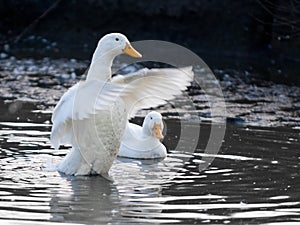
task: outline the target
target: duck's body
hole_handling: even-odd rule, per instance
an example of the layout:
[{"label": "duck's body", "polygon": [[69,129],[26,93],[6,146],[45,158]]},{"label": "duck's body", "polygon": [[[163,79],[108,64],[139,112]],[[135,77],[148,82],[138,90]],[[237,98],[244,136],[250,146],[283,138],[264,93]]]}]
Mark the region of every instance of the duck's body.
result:
[{"label": "duck's body", "polygon": [[61,144],[72,144],[72,149],[58,166],[59,171],[69,175],[78,175],[99,174],[106,177],[114,159],[116,158],[121,141],[128,119],[134,116],[135,112],[143,108],[155,107],[172,98],[186,88],[193,78],[193,73],[191,67],[179,69],[144,69],[132,74],[124,76],[121,75],[111,78],[111,67],[113,59],[118,55],[124,53],[128,54],[134,57],[142,57],[139,53],[134,50],[125,36],[117,33],[113,33],[105,36],[100,40],[96,49],[87,75],[87,79],[78,83],[71,88],[64,94],[55,108],[53,113],[52,120],[53,124],[51,134],[51,143],[57,150]]},{"label": "duck's body", "polygon": [[[127,124],[122,140],[119,151],[118,156],[123,157],[139,159],[153,159],[164,158],[167,156],[167,152],[166,148],[160,141],[161,138],[163,138],[161,131],[163,130],[163,126],[161,114],[154,112],[150,112],[146,117],[142,126],[137,125],[132,123],[127,123]],[[156,134],[154,128],[155,127],[153,123],[151,125],[151,121],[155,121],[155,125],[160,127],[159,132],[158,129]]]},{"label": "duck's body", "polygon": [[102,110],[90,118],[82,119],[84,120],[73,121],[73,131],[74,139],[70,153],[63,160],[58,166],[58,170],[66,174],[79,175],[96,174],[100,174],[104,177],[108,177],[108,172],[117,154],[120,143],[127,121],[127,116],[124,105],[120,98],[118,101],[111,105],[111,109]]}]

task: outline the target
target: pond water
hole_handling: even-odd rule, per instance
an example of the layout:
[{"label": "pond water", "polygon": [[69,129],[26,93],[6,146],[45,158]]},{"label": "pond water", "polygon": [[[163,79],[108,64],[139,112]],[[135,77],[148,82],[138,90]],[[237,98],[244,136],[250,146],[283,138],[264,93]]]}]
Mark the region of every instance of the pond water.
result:
[{"label": "pond water", "polygon": [[[192,84],[185,96],[156,109],[164,115],[166,134],[163,141],[168,150],[168,157],[161,161],[134,160],[118,158],[109,172],[115,182],[110,182],[98,176],[66,176],[55,171],[47,171],[42,168],[58,162],[69,152],[67,146],[60,150],[52,150],[49,140],[51,125],[51,109],[67,89],[81,79],[89,64],[87,60],[46,58],[40,59],[10,57],[0,59],[0,224],[125,224],[262,224],[267,225],[300,224],[300,147],[300,88],[260,80],[255,76],[261,72],[252,66],[237,70],[228,68],[226,62],[223,68],[215,68],[214,73],[218,80],[208,79],[212,73],[200,67],[194,67],[195,76],[201,82]],[[206,149],[213,126],[224,126],[224,124],[211,124],[220,121],[213,118],[208,96],[214,96],[217,100],[214,87],[220,85],[226,102],[227,119],[226,132],[220,151],[214,155],[207,155]],[[150,61],[149,65],[135,64],[124,67],[121,71],[125,73],[132,72],[145,66],[160,66]],[[185,117],[185,126],[189,128],[190,135],[181,135],[182,121],[178,120],[178,116]],[[145,111],[141,111],[133,121],[141,124]],[[194,145],[196,136],[196,146],[192,152],[181,146]],[[117,59],[114,70],[125,66]],[[213,161],[208,167],[204,166],[207,161]],[[223,117],[225,111],[219,110]],[[218,107],[221,102],[214,102]]]},{"label": "pond water", "polygon": [[[0,124],[0,180],[0,224],[53,224],[57,223],[94,224],[140,224],[144,223],[159,224],[300,224],[300,153],[299,130],[285,127],[270,128],[239,126],[227,123],[226,134],[221,149],[214,159],[211,165],[204,170],[199,171],[199,166],[203,161],[205,148],[212,124],[189,122],[190,127],[200,128],[200,140],[195,152],[186,152],[175,147],[181,125],[177,119],[166,119],[167,134],[164,140],[170,154],[164,161],[143,161],[118,158],[115,162],[110,172],[114,182],[110,182],[98,176],[84,176],[80,177],[65,176],[54,171],[45,171],[41,169],[44,165],[59,161],[67,152],[67,148],[56,151],[50,148],[49,137],[51,126],[49,122],[50,112],[23,107],[22,113],[14,120],[4,116]],[[7,110],[1,107],[1,115],[7,115]],[[142,118],[137,118],[135,122],[140,123]],[[188,137],[184,142],[189,143]]]}]

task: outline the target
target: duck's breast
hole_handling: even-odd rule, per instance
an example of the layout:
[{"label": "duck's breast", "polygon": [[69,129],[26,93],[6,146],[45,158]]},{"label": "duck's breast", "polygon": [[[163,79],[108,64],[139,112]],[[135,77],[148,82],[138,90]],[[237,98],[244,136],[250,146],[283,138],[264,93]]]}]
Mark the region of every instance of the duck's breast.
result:
[{"label": "duck's breast", "polygon": [[127,118],[127,113],[126,113],[123,101],[120,99],[111,105],[106,109],[97,111],[93,116],[87,119],[76,121],[73,122],[74,130],[73,128],[74,136],[73,145],[80,149],[81,154],[85,161],[92,165],[94,170],[99,173],[103,172],[108,171],[117,155],[121,140],[125,129]]}]

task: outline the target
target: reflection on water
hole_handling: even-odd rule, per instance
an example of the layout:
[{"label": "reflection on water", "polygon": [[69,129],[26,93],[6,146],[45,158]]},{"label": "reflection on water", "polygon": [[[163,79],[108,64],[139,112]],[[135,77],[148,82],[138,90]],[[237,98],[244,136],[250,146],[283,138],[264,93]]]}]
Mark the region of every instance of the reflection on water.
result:
[{"label": "reflection on water", "polygon": [[[0,159],[0,224],[46,224],[61,223],[95,224],[99,223],[122,224],[142,223],[225,224],[284,224],[288,221],[290,225],[300,223],[300,194],[299,165],[300,161],[299,142],[299,130],[284,128],[253,128],[228,126],[222,148],[218,155],[207,155],[204,151],[210,131],[210,124],[201,124],[200,142],[195,153],[184,152],[184,149],[177,150],[175,145],[179,123],[175,120],[166,120],[166,124],[169,129],[164,141],[170,151],[168,158],[162,161],[144,161],[119,158],[113,165],[111,172],[114,182],[110,183],[98,176],[84,177],[65,176],[56,172],[49,172],[41,170],[42,166],[52,161],[59,161],[67,152],[68,148],[57,151],[50,149],[49,136],[50,127],[49,123],[13,122],[0,122],[0,131],[1,150]],[[198,171],[205,157],[215,157],[213,162],[206,170]],[[44,117],[44,121],[49,120],[49,114],[40,114],[40,118]]]}]

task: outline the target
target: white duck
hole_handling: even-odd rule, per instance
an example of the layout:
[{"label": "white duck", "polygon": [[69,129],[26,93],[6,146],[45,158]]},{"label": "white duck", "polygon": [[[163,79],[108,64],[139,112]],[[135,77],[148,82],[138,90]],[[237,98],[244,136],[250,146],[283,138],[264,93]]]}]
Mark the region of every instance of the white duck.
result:
[{"label": "white duck", "polygon": [[162,104],[167,100],[172,99],[188,86],[193,79],[192,67],[188,67],[180,69],[143,69],[134,73],[125,76],[119,75],[111,79],[111,68],[113,60],[117,55],[124,53],[134,57],[142,57],[130,44],[127,38],[123,35],[119,33],[112,33],[106,35],[100,40],[92,58],[92,62],[88,71],[86,80],[78,83],[69,89],[61,98],[54,110],[52,117],[53,124],[51,134],[51,143],[57,150],[61,144],[71,144],[72,148],[65,158],[58,165],[58,171],[62,172],[69,175],[80,175],[99,174],[109,179],[108,172],[111,167],[114,160],[117,156],[121,141],[128,119],[134,116],[136,111],[144,108],[155,107]]},{"label": "white duck", "polygon": [[163,137],[162,131],[163,127],[162,115],[157,112],[153,111],[148,113],[143,122],[142,126],[137,125],[132,123],[127,123],[127,124],[122,140],[119,151],[118,156],[123,157],[139,159],[151,159],[166,158],[167,154],[166,148],[160,141]]}]

